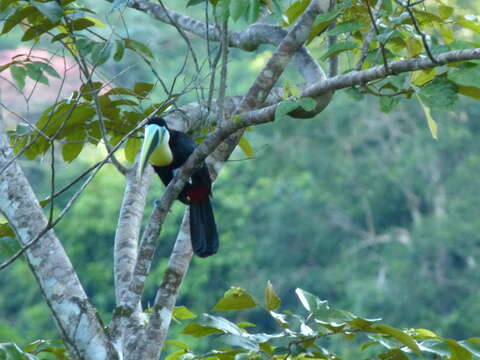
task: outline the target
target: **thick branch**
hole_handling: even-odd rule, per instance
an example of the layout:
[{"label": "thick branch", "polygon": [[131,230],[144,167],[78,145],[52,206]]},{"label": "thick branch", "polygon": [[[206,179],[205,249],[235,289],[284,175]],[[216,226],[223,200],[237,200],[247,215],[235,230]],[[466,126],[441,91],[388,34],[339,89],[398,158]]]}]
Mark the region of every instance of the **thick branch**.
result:
[{"label": "thick branch", "polygon": [[142,183],[139,182],[136,176],[135,166],[127,172],[126,177],[125,191],[122,205],[120,211],[115,238],[114,257],[114,265],[115,287],[116,303],[119,304],[122,297],[131,281],[134,267],[137,255],[138,241],[145,205],[147,193],[152,175],[152,171],[147,171]]},{"label": "thick branch", "polygon": [[[221,42],[221,32],[218,27],[209,24],[208,29],[204,22],[188,16],[163,7],[159,4],[151,2],[147,0],[130,0],[127,6],[148,14],[155,19],[170,25],[175,25],[182,30],[187,31],[202,38],[207,39],[207,35],[209,41]],[[266,24],[255,23],[242,32],[228,32],[229,46],[239,48],[248,51],[253,51],[263,44],[270,44],[277,39],[278,41],[278,36],[285,37],[286,31],[280,27]],[[329,1],[319,1],[322,13],[328,11]],[[113,2],[113,0],[107,0],[105,1]]]},{"label": "thick branch", "polygon": [[161,284],[157,292],[153,309],[148,326],[142,336],[138,336],[134,339],[134,343],[127,344],[127,350],[134,350],[132,359],[154,359],[158,358],[162,347],[167,335],[171,320],[173,310],[180,287],[188,269],[192,256],[192,251],[190,237],[189,213],[188,208],[185,212],[181,226]]},{"label": "thick branch", "polygon": [[[97,313],[90,303],[64,250],[52,229],[26,251],[27,261],[37,281],[45,299],[53,314],[58,327],[74,359],[118,359],[118,355],[110,344]],[[0,211],[5,215],[21,243],[26,244],[47,226],[47,221],[31,188],[21,169],[15,160],[0,177]],[[0,128],[0,167],[7,163],[13,154],[4,133]]]}]

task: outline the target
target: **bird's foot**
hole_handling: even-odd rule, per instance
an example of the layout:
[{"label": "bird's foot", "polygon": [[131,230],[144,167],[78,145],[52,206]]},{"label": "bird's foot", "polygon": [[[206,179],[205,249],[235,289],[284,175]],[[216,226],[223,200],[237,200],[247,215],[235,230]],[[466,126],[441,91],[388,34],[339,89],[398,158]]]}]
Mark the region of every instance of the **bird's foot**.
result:
[{"label": "bird's foot", "polygon": [[159,199],[155,199],[153,204],[155,208],[156,206],[157,208],[161,206],[161,200]]}]

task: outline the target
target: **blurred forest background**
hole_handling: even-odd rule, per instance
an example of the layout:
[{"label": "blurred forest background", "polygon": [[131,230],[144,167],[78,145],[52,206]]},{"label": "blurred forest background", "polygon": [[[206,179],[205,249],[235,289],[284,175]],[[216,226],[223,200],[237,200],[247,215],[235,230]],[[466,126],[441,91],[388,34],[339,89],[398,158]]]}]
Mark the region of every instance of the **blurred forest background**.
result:
[{"label": "blurred forest background", "polygon": [[[208,311],[230,286],[244,287],[260,298],[267,280],[271,280],[287,309],[299,306],[293,290],[300,286],[335,305],[366,317],[382,317],[386,322],[399,327],[428,327],[447,337],[466,338],[480,335],[480,291],[480,210],[478,192],[480,185],[480,107],[463,98],[455,112],[433,112],[439,126],[439,141],[432,138],[419,104],[415,101],[400,104],[391,112],[384,114],[377,98],[362,97],[348,91],[336,95],[326,110],[314,119],[278,122],[257,127],[246,135],[255,150],[252,159],[239,150],[235,153],[215,185],[213,200],[222,246],[217,255],[207,259],[194,258],[177,305],[185,305],[197,312]],[[123,190],[123,180],[112,167],[106,165],[70,212],[56,228],[94,303],[107,314],[114,306],[112,263],[113,259],[113,238]],[[0,274],[0,340],[11,340],[22,344],[40,338],[59,338],[58,333],[26,263],[18,261]],[[156,70],[167,79],[173,78],[185,56],[184,43],[173,30],[155,31],[162,36],[154,39],[142,38],[152,28],[163,26],[139,12],[126,10],[129,34],[149,44],[156,52]],[[231,50],[228,95],[244,92],[272,49],[264,46],[254,57]],[[184,206],[176,204],[163,232],[148,293],[153,298],[154,284],[158,283],[174,241]],[[59,187],[102,156],[93,147],[73,163],[61,165],[57,174]],[[40,162],[24,161],[29,179],[39,193],[48,196],[50,179],[47,167]],[[132,56],[130,69],[115,82],[127,86],[140,79],[149,81],[149,72]],[[17,47],[29,45],[11,36],[0,41],[0,54],[12,53]],[[120,20],[108,11],[110,3],[90,1],[90,5],[99,13],[107,13],[106,24]],[[151,210],[154,200],[164,191],[159,181],[154,181],[147,208]],[[0,238],[2,258],[6,258],[16,242],[10,238]],[[455,3],[473,13],[479,14],[480,4],[474,0]],[[250,313],[250,319],[261,329],[273,325],[257,314]],[[39,94],[50,90],[42,84],[37,91],[39,112],[46,105]],[[319,56],[321,44],[312,42],[311,51]],[[12,90],[3,84],[1,96],[11,96]],[[112,75],[121,70],[118,63],[111,63]],[[292,81],[300,76],[292,72],[285,77]],[[180,102],[188,102],[194,94],[186,94]],[[193,7],[188,9],[193,14],[202,10]],[[60,199],[56,206],[65,206]]]}]

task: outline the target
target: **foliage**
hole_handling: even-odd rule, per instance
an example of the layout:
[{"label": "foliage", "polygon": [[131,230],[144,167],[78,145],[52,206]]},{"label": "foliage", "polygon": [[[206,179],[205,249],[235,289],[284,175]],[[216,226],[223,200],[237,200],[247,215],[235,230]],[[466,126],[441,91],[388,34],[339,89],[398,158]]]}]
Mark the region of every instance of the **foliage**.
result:
[{"label": "foliage", "polygon": [[[330,307],[327,302],[304,290],[297,288],[295,292],[304,309],[298,313],[278,310],[279,300],[272,301],[273,286],[269,283],[266,288],[263,308],[266,316],[270,316],[277,325],[275,331],[270,333],[248,331],[256,325],[249,323],[234,323],[223,317],[205,314],[185,327],[181,333],[196,337],[216,336],[219,347],[202,354],[192,352],[186,343],[172,340],[168,343],[171,347],[180,349],[169,355],[168,359],[190,358],[229,359],[256,358],[287,359],[291,358],[300,359],[314,358],[319,359],[342,359],[329,348],[327,339],[331,337],[341,338],[345,343],[354,341],[361,351],[359,355],[366,359],[405,359],[421,357],[469,360],[480,355],[480,338],[473,338],[458,342],[449,338],[444,338],[427,329],[399,329],[383,323],[378,319],[369,319],[360,317],[350,312]],[[229,305],[220,309],[226,311],[237,311],[243,308],[244,303],[241,296],[237,297],[237,302],[232,301],[232,291],[236,293],[241,292],[243,296],[249,295],[244,290],[234,289],[226,292],[222,300],[229,299]]]},{"label": "foliage", "polygon": [[[272,276],[285,305],[295,307],[288,290],[295,286],[310,288],[357,312],[386,314],[391,322],[402,325],[420,318],[451,334],[464,336],[479,329],[477,324],[465,320],[478,312],[478,296],[471,290],[478,281],[477,262],[478,207],[470,194],[477,192],[478,155],[476,144],[478,110],[472,105],[448,121],[445,111],[452,111],[463,96],[480,99],[479,64],[473,61],[392,76],[348,90],[364,102],[355,104],[341,96],[316,122],[288,124],[282,121],[243,137],[239,144],[245,155],[252,160],[226,170],[217,184],[215,199],[221,224],[223,253],[206,263],[193,262],[194,277],[186,280],[181,300],[196,310],[205,306],[209,299],[197,297],[200,292],[216,295],[225,284],[259,285]],[[160,94],[159,78],[152,80],[151,63],[162,64],[160,78],[177,79],[170,62],[177,62],[184,50],[145,42],[141,31],[130,37],[104,33],[106,28],[92,9],[72,1],[0,1],[0,10],[6,19],[1,32],[6,36],[16,31],[26,45],[62,48],[65,58],[77,60],[83,82],[72,94],[42,108],[33,126],[19,126],[9,134],[16,153],[37,160],[56,147],[63,160],[76,166],[64,166],[59,179],[67,183],[77,175],[77,170],[91,165],[93,148],[102,140],[113,147],[123,141],[124,157],[131,164],[139,147],[139,134],[124,138],[152,110],[165,111],[168,104],[197,97],[188,88]],[[409,7],[395,1],[385,0],[378,14],[379,31],[368,46],[363,69],[399,60],[478,46],[479,20],[449,3],[437,1]],[[70,216],[57,229],[79,268],[79,274],[105,318],[114,305],[109,290],[113,279],[109,273],[114,221],[120,201],[121,181],[109,168],[96,177],[96,183],[83,196]],[[316,58],[326,62],[339,55],[342,73],[354,69],[371,25],[369,10],[373,10],[375,3],[342,0],[329,12],[318,16],[310,36],[310,49]],[[468,359],[469,342],[451,343],[445,338],[381,326],[374,322],[356,330],[348,317],[335,319],[343,324],[334,336],[362,334],[393,347],[381,356],[403,358],[433,342],[442,357]],[[196,14],[203,13],[202,5],[215,7],[219,20],[232,20],[238,28],[255,21],[266,8],[273,16],[267,21],[289,28],[301,15],[310,1],[211,0],[184,2]],[[39,295],[24,265],[19,265],[6,277],[15,279],[16,288],[7,290],[1,302],[5,325],[19,319],[24,339],[54,328],[47,318],[46,309],[35,302]],[[48,85],[65,75],[53,67],[49,58],[32,56],[27,51],[0,65],[2,75],[9,72],[18,89],[25,89],[29,81]],[[293,346],[292,357],[319,350],[313,345],[327,336],[320,332],[330,320],[312,315],[313,326],[300,317],[316,338],[304,340],[300,318],[286,313],[275,313],[289,323],[281,338],[266,339],[270,349],[283,347],[284,357],[291,341],[303,341]],[[229,353],[221,349],[214,357],[224,358],[256,351],[266,355],[259,337],[232,326],[227,331],[208,317],[189,326],[202,334],[202,326],[236,344]],[[300,107],[309,112],[315,104],[312,98],[302,98],[300,89],[285,80],[284,99],[277,108],[276,120],[292,120],[289,114]],[[233,53],[229,91],[242,92],[248,84],[248,65],[260,51],[248,58]],[[249,294],[237,288],[216,305],[217,311],[232,307],[254,309],[248,320],[259,318],[258,302]],[[133,54],[146,68],[129,70],[118,86],[100,75],[97,69],[128,69]],[[44,198],[49,195],[47,172],[27,163],[27,172]],[[7,257],[15,247],[12,229],[2,220],[0,226],[2,256]],[[175,211],[160,243],[160,255],[168,252],[176,230],[179,211]],[[279,299],[270,286],[265,307],[272,312],[279,307]],[[431,135],[444,141],[435,145],[426,135],[428,129],[415,121],[423,110]],[[165,259],[160,258],[150,282],[158,284]],[[10,351],[37,354],[39,350],[5,345]],[[365,96],[376,97],[383,115],[371,112],[372,101]],[[128,2],[115,0],[109,11],[123,11]],[[328,49],[324,46],[326,37],[336,35],[338,42]],[[57,212],[65,205],[67,192],[53,204]],[[145,23],[154,28],[144,17],[131,25],[132,32]],[[108,203],[98,194],[112,192]],[[147,289],[147,299],[153,296],[152,284]],[[178,320],[190,316],[177,310]],[[268,319],[255,322],[268,327]],[[331,309],[319,300],[324,312]],[[415,299],[416,307],[410,306],[408,299]],[[200,140],[206,134],[194,133]]]},{"label": "foliage", "polygon": [[[341,338],[344,342],[356,344],[363,359],[406,359],[419,357],[441,359],[471,360],[480,357],[480,337],[461,341],[443,337],[429,330],[422,328],[399,329],[383,323],[378,319],[369,319],[360,317],[350,312],[331,307],[327,302],[304,290],[298,288],[294,291],[303,308],[302,312],[279,311],[280,301],[270,281],[266,288],[262,306],[242,288],[230,288],[212,310],[233,312],[259,306],[264,312],[263,316],[271,317],[276,322],[276,329],[273,333],[249,331],[257,326],[249,322],[235,323],[224,317],[204,313],[198,317],[184,306],[175,308],[176,319],[195,319],[183,328],[182,333],[194,338],[215,337],[216,347],[210,349],[205,353],[194,352],[186,342],[172,339],[165,342],[171,353],[165,358],[169,360],[184,359],[207,359],[232,360],[248,358],[287,359],[342,359],[329,346],[328,338]],[[8,359],[38,359],[40,354],[47,353],[53,355],[52,359],[68,359],[65,350],[54,342],[39,340],[22,348],[13,343],[0,343],[0,357]],[[245,298],[252,299],[250,303],[246,304]]]}]

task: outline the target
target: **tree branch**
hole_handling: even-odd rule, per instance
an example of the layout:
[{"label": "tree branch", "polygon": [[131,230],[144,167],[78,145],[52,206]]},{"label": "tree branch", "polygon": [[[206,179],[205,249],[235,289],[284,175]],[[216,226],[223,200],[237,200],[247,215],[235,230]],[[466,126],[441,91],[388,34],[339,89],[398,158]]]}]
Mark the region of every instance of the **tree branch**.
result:
[{"label": "tree branch", "polygon": [[[97,313],[90,303],[62,246],[56,237],[54,231],[50,230],[26,251],[27,261],[51,310],[58,327],[71,354],[76,359],[118,359],[118,354],[109,342]],[[47,221],[29,184],[18,164],[14,162],[6,170],[1,179],[0,186],[0,210],[6,217],[22,244],[26,244],[47,226]],[[8,139],[0,128],[0,165],[5,164],[12,155],[12,151],[8,144]]]},{"label": "tree branch", "polygon": [[145,206],[147,193],[153,173],[149,167],[141,183],[136,176],[136,167],[129,169],[126,175],[125,193],[121,207],[115,236],[114,257],[114,266],[115,288],[116,303],[119,304],[131,281],[134,267],[136,261],[138,246],[138,239]]}]

